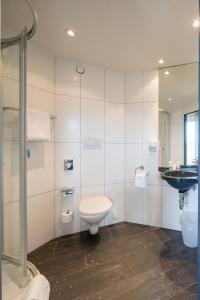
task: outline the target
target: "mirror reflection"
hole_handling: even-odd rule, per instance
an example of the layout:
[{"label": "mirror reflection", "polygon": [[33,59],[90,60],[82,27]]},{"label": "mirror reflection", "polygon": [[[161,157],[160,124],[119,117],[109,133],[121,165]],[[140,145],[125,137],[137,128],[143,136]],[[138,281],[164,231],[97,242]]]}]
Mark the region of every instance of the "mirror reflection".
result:
[{"label": "mirror reflection", "polygon": [[198,64],[196,63],[174,66],[167,68],[163,68],[159,70],[159,167],[168,167],[171,162],[176,162],[182,165],[192,165],[197,164],[198,158],[198,78]]}]

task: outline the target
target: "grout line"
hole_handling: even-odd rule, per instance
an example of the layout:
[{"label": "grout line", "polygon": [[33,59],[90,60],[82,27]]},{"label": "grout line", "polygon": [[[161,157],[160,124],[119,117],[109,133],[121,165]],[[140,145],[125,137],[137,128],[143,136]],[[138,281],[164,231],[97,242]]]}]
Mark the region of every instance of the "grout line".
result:
[{"label": "grout line", "polygon": [[[103,140],[104,148],[104,197],[106,192],[105,186],[106,182],[106,149],[105,145],[106,145],[105,141],[106,135],[106,120],[105,116],[106,112],[105,99],[105,75],[106,77],[105,72],[105,68],[104,71],[104,142]],[[105,217],[104,219],[104,226],[105,224]],[[110,117],[109,120],[110,122]]]},{"label": "grout line", "polygon": [[[79,201],[81,201],[82,197],[82,172],[81,174],[82,168],[82,142],[81,144],[82,136],[82,129],[81,131],[82,127],[82,100],[81,102],[82,96],[82,76],[84,76],[84,74],[79,76],[80,81],[79,84],[80,89],[79,93],[80,105],[79,103],[80,113],[80,149],[79,147],[80,151],[80,155],[79,160],[80,158],[80,169],[79,171],[80,175],[79,179],[80,181],[80,197]],[[81,220],[80,222],[80,228],[81,226]],[[81,228],[80,229],[81,231]]]},{"label": "grout line", "polygon": [[37,194],[32,195],[27,197],[27,199],[28,199],[42,195],[54,192],[56,190],[54,189],[50,190],[48,190],[48,191]]},{"label": "grout line", "polygon": [[[144,101],[143,96],[143,85],[144,87],[143,80],[143,71],[142,73],[142,91],[141,89],[142,97],[142,110],[141,114],[142,112],[141,118],[142,124],[141,122],[142,132],[141,130],[142,134],[141,138],[142,144],[143,145],[143,99]],[[144,208],[144,192],[142,189],[142,224],[144,224],[144,210],[143,212]],[[141,154],[142,161],[142,165],[144,165],[143,150],[143,146],[142,147],[142,154],[141,152],[142,156]]]},{"label": "grout line", "polygon": [[[34,85],[33,84],[27,83],[27,87],[32,87],[41,91],[45,92],[49,94],[55,95],[54,92],[54,88],[53,86],[53,91],[48,90]],[[53,84],[54,86],[54,83]]]},{"label": "grout line", "polygon": [[[56,149],[55,145],[56,147],[55,141],[56,129],[55,131],[56,127],[56,118],[53,125],[54,127],[54,237],[56,237],[56,224],[55,219],[56,205],[55,188],[56,183],[55,180],[55,169],[56,165],[55,167],[56,153]],[[54,58],[54,67],[53,67],[54,72],[53,76],[54,74],[54,116],[55,114],[56,109],[55,98],[55,55]]]},{"label": "grout line", "polygon": [[123,183],[124,187],[124,219],[123,217],[124,221],[127,219],[126,216],[126,192],[125,188],[126,190],[125,182],[126,166],[126,155],[125,140],[125,95],[126,97],[125,92],[125,77],[126,79],[125,75],[126,77],[125,72],[123,77],[124,89],[124,118],[123,122],[124,130],[124,142],[123,140],[124,144],[124,185]]}]

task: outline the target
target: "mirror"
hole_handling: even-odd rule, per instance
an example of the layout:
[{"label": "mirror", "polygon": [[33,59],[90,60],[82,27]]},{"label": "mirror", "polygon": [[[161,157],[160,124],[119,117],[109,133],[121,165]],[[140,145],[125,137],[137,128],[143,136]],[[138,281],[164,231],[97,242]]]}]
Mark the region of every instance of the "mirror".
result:
[{"label": "mirror", "polygon": [[198,79],[198,63],[192,63],[188,64],[180,65],[159,69],[159,167],[169,167],[169,161],[179,162],[183,165],[194,165],[198,159]]}]

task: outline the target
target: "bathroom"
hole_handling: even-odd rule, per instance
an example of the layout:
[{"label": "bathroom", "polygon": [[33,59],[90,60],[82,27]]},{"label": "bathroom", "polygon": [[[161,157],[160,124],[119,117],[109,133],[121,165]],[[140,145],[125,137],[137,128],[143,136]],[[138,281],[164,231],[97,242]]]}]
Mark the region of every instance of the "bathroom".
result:
[{"label": "bathroom", "polygon": [[159,299],[197,299],[197,249],[198,177],[197,173],[198,159],[198,81],[199,5],[197,0],[150,1],[146,0],[84,0],[1,0],[1,40],[2,76],[0,108],[0,127],[1,179],[0,183],[1,217],[1,300],[65,300],[122,299],[126,300]]}]

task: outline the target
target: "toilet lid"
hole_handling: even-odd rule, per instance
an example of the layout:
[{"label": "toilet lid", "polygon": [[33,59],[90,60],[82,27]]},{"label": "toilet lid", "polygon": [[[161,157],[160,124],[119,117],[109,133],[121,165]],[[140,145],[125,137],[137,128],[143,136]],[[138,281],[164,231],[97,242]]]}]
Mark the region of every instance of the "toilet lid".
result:
[{"label": "toilet lid", "polygon": [[108,210],[112,207],[112,202],[106,197],[94,197],[90,198],[86,198],[81,200],[79,206],[79,212],[85,214],[95,214],[102,213]]}]

